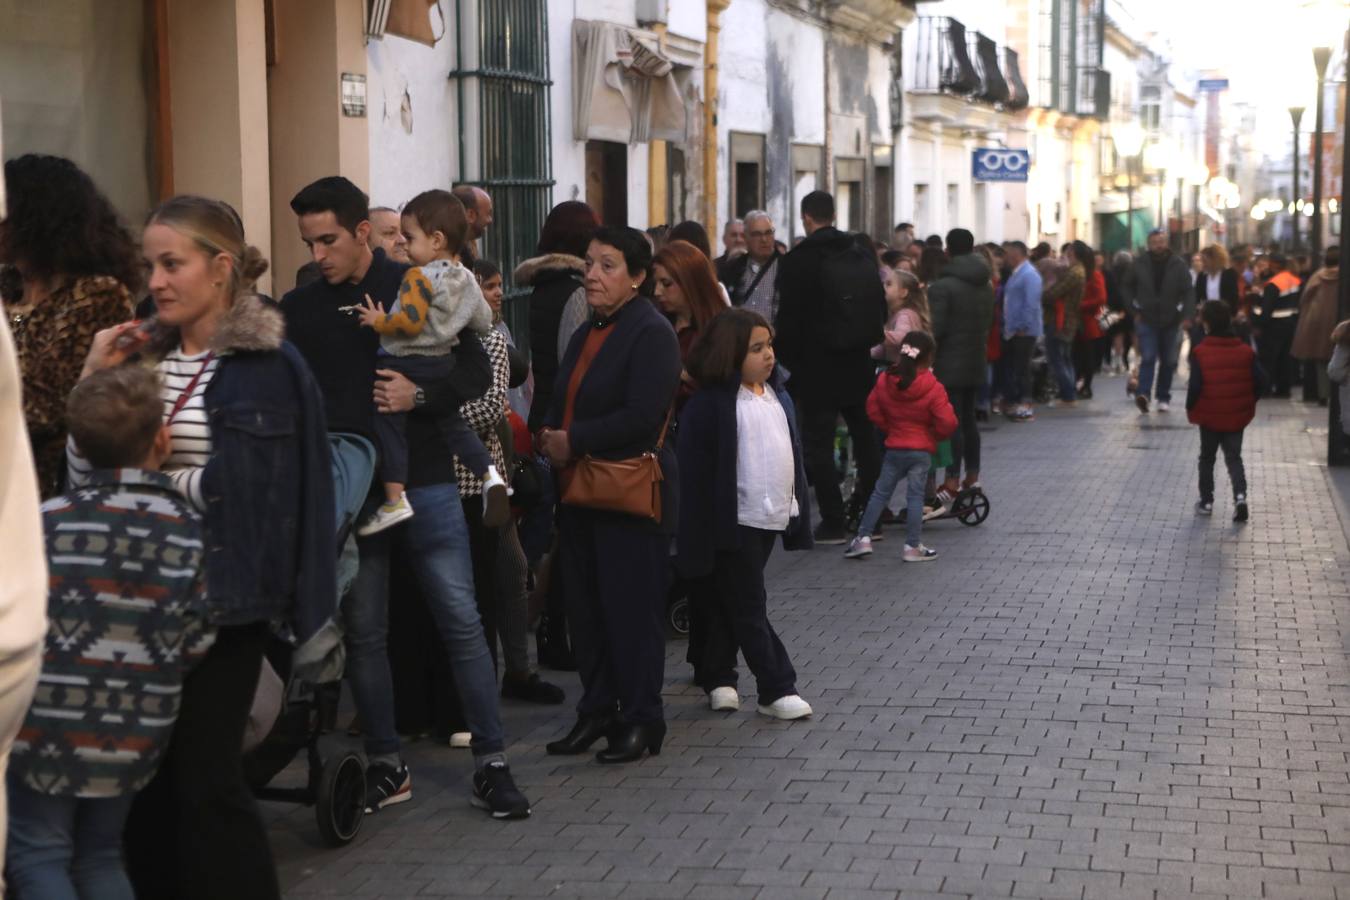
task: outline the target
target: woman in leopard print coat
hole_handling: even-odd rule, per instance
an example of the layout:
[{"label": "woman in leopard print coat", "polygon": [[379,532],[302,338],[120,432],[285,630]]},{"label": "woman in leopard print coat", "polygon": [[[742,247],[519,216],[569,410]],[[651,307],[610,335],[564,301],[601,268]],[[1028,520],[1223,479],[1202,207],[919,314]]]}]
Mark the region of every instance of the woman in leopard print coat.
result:
[{"label": "woman in leopard print coat", "polygon": [[60,492],[65,481],[66,399],[75,384],[95,333],[132,317],[134,292],[143,280],[137,248],[109,202],[84,172],[64,158],[29,154],[4,163],[4,175],[10,215],[0,224],[0,264],[7,268],[0,291],[14,335],[22,382],[24,411],[43,499]]}]

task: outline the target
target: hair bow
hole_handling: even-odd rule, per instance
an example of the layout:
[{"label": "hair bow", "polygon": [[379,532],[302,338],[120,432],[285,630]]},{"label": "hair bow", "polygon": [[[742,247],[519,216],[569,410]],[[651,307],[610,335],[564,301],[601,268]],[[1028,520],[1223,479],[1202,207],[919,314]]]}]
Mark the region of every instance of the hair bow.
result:
[{"label": "hair bow", "polygon": [[913,359],[917,359],[920,355],[920,349],[916,346],[908,344],[905,344],[900,347],[900,352],[907,357]]}]

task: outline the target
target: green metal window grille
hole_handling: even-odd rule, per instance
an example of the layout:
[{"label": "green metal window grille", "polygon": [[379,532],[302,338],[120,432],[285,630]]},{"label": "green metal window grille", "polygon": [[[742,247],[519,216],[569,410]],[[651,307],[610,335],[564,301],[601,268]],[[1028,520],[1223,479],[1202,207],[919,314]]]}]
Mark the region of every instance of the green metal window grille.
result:
[{"label": "green metal window grille", "polygon": [[[456,0],[457,68],[449,74],[458,84],[460,182],[479,185],[494,198],[494,224],[484,236],[481,256],[497,263],[503,271],[505,291],[503,314],[519,348],[528,352],[528,288],[515,285],[512,272],[519,262],[534,255],[540,230],[551,206],[552,186],[550,143],[548,28],[546,6],[541,0]],[[468,137],[477,133],[477,167],[471,167]]]}]

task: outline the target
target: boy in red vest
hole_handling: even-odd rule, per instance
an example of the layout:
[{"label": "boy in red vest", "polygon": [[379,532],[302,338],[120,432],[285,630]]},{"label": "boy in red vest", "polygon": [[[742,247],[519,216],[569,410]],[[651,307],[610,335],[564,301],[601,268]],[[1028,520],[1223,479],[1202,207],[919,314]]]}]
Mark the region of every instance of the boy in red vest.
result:
[{"label": "boy in red vest", "polygon": [[1223,301],[1212,300],[1204,302],[1200,317],[1206,336],[1192,349],[1190,378],[1186,404],[1189,421],[1200,427],[1199,485],[1201,495],[1195,513],[1204,516],[1212,515],[1214,499],[1214,469],[1218,451],[1222,449],[1235,497],[1234,522],[1246,521],[1249,515],[1245,471],[1241,456],[1244,428],[1254,419],[1256,402],[1266,385],[1266,378],[1251,347],[1233,334],[1230,309]]}]

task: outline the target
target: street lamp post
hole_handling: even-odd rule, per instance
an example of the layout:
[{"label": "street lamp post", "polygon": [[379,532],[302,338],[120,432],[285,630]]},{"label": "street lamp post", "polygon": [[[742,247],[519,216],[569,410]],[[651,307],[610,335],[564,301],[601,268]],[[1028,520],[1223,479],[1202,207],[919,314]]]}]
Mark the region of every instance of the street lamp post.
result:
[{"label": "street lamp post", "polygon": [[1127,177],[1127,218],[1126,222],[1127,238],[1127,250],[1134,253],[1133,226],[1134,204],[1134,163],[1141,151],[1144,138],[1143,132],[1137,122],[1130,121],[1122,124],[1119,128],[1112,128],[1112,138],[1117,154],[1125,161]]},{"label": "street lamp post", "polygon": [[1317,93],[1315,107],[1313,150],[1314,154],[1313,189],[1313,208],[1311,228],[1311,250],[1315,261],[1319,260],[1323,247],[1322,193],[1323,189],[1323,99],[1326,72],[1331,54],[1331,47],[1317,47],[1312,50],[1317,77]]},{"label": "street lamp post", "polygon": [[1290,107],[1289,111],[1293,127],[1293,171],[1292,175],[1293,213],[1291,217],[1292,225],[1292,250],[1297,252],[1300,246],[1300,228],[1298,218],[1300,214],[1300,172],[1299,149],[1300,123],[1305,107]]}]

